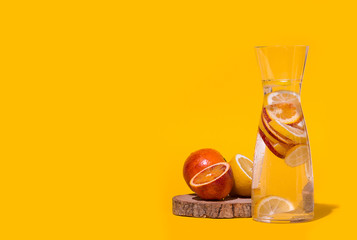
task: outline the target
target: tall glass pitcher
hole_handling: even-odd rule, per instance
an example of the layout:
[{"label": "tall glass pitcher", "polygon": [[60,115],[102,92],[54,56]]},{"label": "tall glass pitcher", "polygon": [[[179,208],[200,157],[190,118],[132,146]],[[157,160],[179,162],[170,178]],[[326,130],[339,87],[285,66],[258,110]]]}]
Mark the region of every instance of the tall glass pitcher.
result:
[{"label": "tall glass pitcher", "polygon": [[264,222],[293,222],[306,221],[312,219],[314,206],[313,195],[313,176],[309,142],[304,117],[301,106],[300,92],[307,54],[309,46],[264,46],[255,48],[263,82],[264,98],[256,143],[254,160],[252,190],[252,207],[254,220]]}]

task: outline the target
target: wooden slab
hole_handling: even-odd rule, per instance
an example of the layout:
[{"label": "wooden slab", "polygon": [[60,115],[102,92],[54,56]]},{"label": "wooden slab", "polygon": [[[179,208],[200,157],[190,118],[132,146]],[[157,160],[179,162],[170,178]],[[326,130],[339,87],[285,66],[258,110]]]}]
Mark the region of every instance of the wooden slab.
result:
[{"label": "wooden slab", "polygon": [[247,198],[229,197],[222,201],[217,201],[203,200],[199,198],[196,194],[191,194],[187,195],[180,195],[173,197],[172,201],[173,205],[173,215],[184,216],[202,218],[247,218],[251,217],[251,199]]}]

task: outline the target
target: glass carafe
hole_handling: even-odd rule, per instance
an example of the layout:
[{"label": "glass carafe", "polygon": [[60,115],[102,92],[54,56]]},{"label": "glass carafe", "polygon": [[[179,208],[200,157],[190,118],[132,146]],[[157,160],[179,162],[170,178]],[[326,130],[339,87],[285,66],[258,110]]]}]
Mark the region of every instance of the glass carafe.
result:
[{"label": "glass carafe", "polygon": [[257,57],[262,76],[264,95],[262,111],[259,121],[259,126],[255,149],[252,189],[252,215],[254,220],[264,222],[296,222],[312,220],[314,207],[313,192],[313,178],[310,148],[305,121],[301,106],[300,92],[307,54],[309,46],[263,46],[256,48]]}]

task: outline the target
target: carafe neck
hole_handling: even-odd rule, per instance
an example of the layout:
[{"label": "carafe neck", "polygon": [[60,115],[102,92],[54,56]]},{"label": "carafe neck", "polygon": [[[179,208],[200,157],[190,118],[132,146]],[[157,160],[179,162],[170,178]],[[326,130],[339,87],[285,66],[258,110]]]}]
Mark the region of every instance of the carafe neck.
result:
[{"label": "carafe neck", "polygon": [[301,89],[302,80],[300,79],[296,80],[284,79],[280,79],[278,80],[264,80],[262,81],[264,94],[267,94],[272,92],[281,91],[291,91],[296,93],[300,95]]}]

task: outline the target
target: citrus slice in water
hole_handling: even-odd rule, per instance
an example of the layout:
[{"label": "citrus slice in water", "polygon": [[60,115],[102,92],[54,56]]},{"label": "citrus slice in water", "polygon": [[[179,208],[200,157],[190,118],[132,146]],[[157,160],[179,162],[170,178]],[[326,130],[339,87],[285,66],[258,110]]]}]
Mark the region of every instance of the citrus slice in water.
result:
[{"label": "citrus slice in water", "polygon": [[281,143],[275,143],[277,144],[273,144],[273,148],[276,149],[274,150],[284,157],[286,154],[289,148],[289,146]]},{"label": "citrus slice in water", "polygon": [[274,143],[270,142],[270,141],[261,130],[262,129],[259,129],[259,133],[261,137],[265,144],[273,154],[280,158],[284,158],[287,151],[289,147],[290,146],[283,143]]},{"label": "citrus slice in water", "polygon": [[288,212],[289,212],[295,209],[292,203],[286,199],[276,196],[267,196],[258,201],[254,208],[255,214],[258,217],[270,216],[276,214]]},{"label": "citrus slice in water", "polygon": [[277,92],[273,92],[267,95],[266,100],[267,100],[267,104],[270,105],[278,103],[290,103],[299,104],[300,102],[300,95],[292,91],[275,91]]},{"label": "citrus slice in water", "polygon": [[301,121],[297,123],[288,124],[290,125],[290,126],[301,129],[302,130],[306,129],[305,128],[305,121],[301,120],[303,121]]},{"label": "citrus slice in water", "polygon": [[266,106],[266,110],[268,115],[270,119],[277,120],[278,120],[285,124],[291,124],[300,122],[302,119],[302,112],[299,105],[297,105],[293,103],[277,103],[270,105]]},{"label": "citrus slice in water", "polygon": [[253,162],[245,156],[238,154],[237,153],[229,163],[232,169],[234,178],[234,185],[231,192],[232,195],[237,195],[241,196],[250,197],[251,196],[252,174]]},{"label": "citrus slice in water", "polygon": [[[272,130],[267,129],[267,127],[263,125],[266,125],[269,124],[266,121],[267,120],[261,119],[261,121],[259,121],[259,128],[263,133],[269,140],[270,142],[274,144],[279,142],[276,137],[272,136],[270,133]],[[265,121],[265,123],[265,124],[262,122]]]},{"label": "citrus slice in water", "polygon": [[[270,139],[271,138],[276,140],[269,140],[273,143],[275,143],[279,142],[285,144],[293,144],[293,141],[282,134],[278,132],[269,125],[271,124],[269,124],[272,120],[267,114],[265,108],[263,111],[261,122],[262,120],[262,124],[268,134],[269,135],[265,135]],[[262,129],[263,133],[265,132]]]},{"label": "citrus slice in water", "polygon": [[295,144],[307,143],[307,138],[306,131],[303,129],[291,126],[280,122],[280,121],[273,120],[269,122],[269,124],[276,132],[289,139]]},{"label": "citrus slice in water", "polygon": [[308,145],[300,144],[302,145],[297,145],[293,147],[286,153],[285,162],[288,166],[293,167],[295,167],[304,164],[308,159],[309,161],[309,149]]}]

